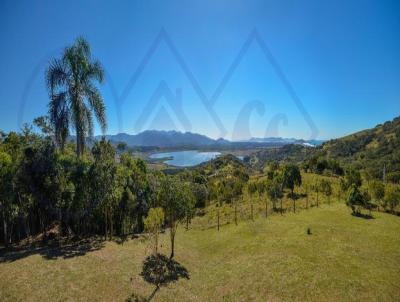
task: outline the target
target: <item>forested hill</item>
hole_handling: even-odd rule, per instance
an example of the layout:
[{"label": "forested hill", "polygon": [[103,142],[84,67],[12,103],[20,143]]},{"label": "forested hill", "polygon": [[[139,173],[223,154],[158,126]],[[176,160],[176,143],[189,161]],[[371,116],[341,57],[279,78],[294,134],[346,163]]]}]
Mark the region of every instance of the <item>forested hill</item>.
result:
[{"label": "forested hill", "polygon": [[324,143],[321,146],[314,148],[297,145],[287,145],[281,148],[277,148],[259,151],[246,158],[246,161],[256,168],[261,168],[269,161],[291,161],[299,163],[303,162],[309,166],[326,165],[333,161],[337,162],[346,167],[351,165],[358,169],[363,170],[365,176],[375,178],[382,178],[385,170],[385,175],[387,180],[395,182],[400,182],[400,117],[396,117],[392,121],[388,121],[373,128],[365,130],[340,138],[331,140]]},{"label": "forested hill", "polygon": [[360,169],[363,169],[368,176],[379,178],[383,176],[383,170],[385,166],[386,176],[389,180],[399,180],[400,176],[400,117],[396,117],[392,121],[388,121],[373,128],[361,131],[341,138],[328,141],[322,145],[320,152],[327,157],[338,159],[346,164],[351,164]]},{"label": "forested hill", "polygon": [[250,172],[248,167],[240,160],[236,156],[229,154],[225,154],[227,155],[220,156],[210,161],[205,162],[194,168],[196,170],[208,176],[212,175],[229,174],[235,174],[239,171],[246,173]]}]

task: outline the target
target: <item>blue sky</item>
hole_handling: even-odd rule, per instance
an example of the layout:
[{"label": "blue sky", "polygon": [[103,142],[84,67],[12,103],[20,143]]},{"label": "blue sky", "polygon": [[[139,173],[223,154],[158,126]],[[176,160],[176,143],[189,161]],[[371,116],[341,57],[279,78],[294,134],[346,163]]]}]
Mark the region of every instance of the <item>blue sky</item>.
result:
[{"label": "blue sky", "polygon": [[[20,125],[46,113],[48,98],[44,82],[44,70],[50,58],[59,56],[63,48],[81,34],[91,43],[93,56],[101,61],[107,73],[106,81],[101,90],[107,107],[108,133],[135,133],[144,129],[189,130],[216,138],[222,135],[228,139],[243,139],[249,136],[276,136],[306,138],[313,136],[323,139],[339,137],[380,123],[400,115],[400,1],[394,1],[142,1],[26,1],[2,1],[0,7],[0,129],[7,131],[19,129]],[[253,41],[245,52],[239,55],[244,44],[254,31],[267,47],[277,64],[272,65],[265,55],[265,49]],[[144,59],[163,29],[174,49],[161,38],[148,61]],[[215,100],[209,101],[227,74],[228,79]],[[309,117],[309,122],[293,100],[293,92]],[[124,100],[117,106],[117,99],[125,89]],[[128,85],[135,73],[139,75],[133,86]],[[181,105],[177,105],[177,91],[181,91]],[[229,71],[238,56],[238,65]],[[168,90],[174,98],[163,95]],[[151,99],[158,91],[160,98]],[[282,83],[282,75],[288,82]]]}]

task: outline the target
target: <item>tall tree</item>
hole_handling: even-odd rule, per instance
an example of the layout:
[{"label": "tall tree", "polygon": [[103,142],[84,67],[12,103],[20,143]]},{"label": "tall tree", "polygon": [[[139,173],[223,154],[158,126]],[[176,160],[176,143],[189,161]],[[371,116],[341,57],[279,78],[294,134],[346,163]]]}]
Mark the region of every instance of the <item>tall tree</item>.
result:
[{"label": "tall tree", "polygon": [[148,179],[148,175],[146,166],[145,162],[141,159],[135,159],[127,153],[123,153],[121,157],[121,164],[124,168],[125,172],[124,191],[124,198],[129,197],[130,201],[129,202],[132,206],[134,203],[134,210],[136,218],[136,223],[135,227],[137,232],[141,232],[144,230],[143,217],[147,214],[149,207],[150,202],[155,200],[152,194]]},{"label": "tall tree", "polygon": [[104,225],[105,237],[107,240],[107,234],[111,240],[113,233],[113,212],[115,208],[115,204],[119,196],[120,191],[117,185],[117,169],[115,161],[115,150],[110,142],[104,140],[96,142],[92,149],[92,153],[94,158],[94,162],[91,168],[91,172],[90,172],[92,184],[91,183],[92,194],[92,198],[94,202],[93,207],[98,209],[104,216]]},{"label": "tall tree", "polygon": [[366,195],[361,192],[360,192],[359,188],[356,184],[352,184],[352,185],[349,190],[349,192],[346,203],[352,210],[352,213],[357,215],[361,214],[361,208],[367,207],[366,206],[367,201],[366,199]]},{"label": "tall tree", "polygon": [[389,207],[390,211],[393,213],[395,208],[400,204],[400,187],[397,186],[392,184],[388,184],[386,187],[385,193],[384,202],[385,207]]},{"label": "tall tree", "polygon": [[2,217],[3,241],[6,248],[9,242],[8,225],[9,215],[11,210],[13,198],[12,189],[13,165],[12,161],[11,156],[4,152],[0,150],[0,208]]},{"label": "tall tree", "polygon": [[332,194],[332,186],[330,181],[325,179],[322,179],[320,183],[320,190],[328,199],[328,204],[330,204],[330,197]]},{"label": "tall tree", "polygon": [[171,251],[170,259],[174,258],[175,237],[177,228],[180,222],[185,219],[190,210],[194,205],[194,198],[191,191],[189,186],[185,183],[182,183],[178,180],[172,177],[168,177],[163,180],[159,194],[159,198],[163,206],[165,213],[166,218],[168,222],[170,229]]},{"label": "tall tree", "polygon": [[271,199],[273,206],[273,210],[276,211],[276,204],[277,200],[282,198],[282,187],[279,177],[273,177],[272,179],[268,179],[266,182],[266,191],[269,198],[270,199]]},{"label": "tall tree", "polygon": [[350,167],[346,172],[345,177],[345,181],[344,185],[346,189],[346,190],[350,188],[354,185],[359,188],[362,184],[362,180],[360,172],[354,168]]},{"label": "tall tree", "polygon": [[375,206],[379,209],[379,205],[382,204],[382,201],[385,195],[385,187],[383,182],[376,180],[372,180],[369,184],[369,190],[371,194],[371,195],[375,202]]},{"label": "tall tree", "polygon": [[296,209],[294,191],[294,187],[296,186],[300,186],[302,182],[302,180],[300,170],[298,166],[294,164],[288,164],[283,167],[283,175],[282,173],[284,187],[290,189],[291,193],[291,197],[293,201],[294,211],[295,213]]},{"label": "tall tree", "polygon": [[156,208],[150,208],[147,217],[143,219],[144,223],[145,229],[150,235],[153,242],[153,251],[154,255],[157,255],[158,251],[158,239],[161,228],[164,222],[164,212],[162,208],[158,207]]},{"label": "tall tree", "polygon": [[76,132],[76,151],[78,158],[82,155],[84,151],[86,137],[93,135],[94,128],[93,119],[94,114],[104,134],[106,127],[106,119],[105,106],[100,92],[96,86],[95,82],[103,83],[104,75],[103,69],[99,61],[92,59],[90,46],[87,41],[80,37],[78,37],[72,46],[66,47],[61,58],[52,60],[49,65],[46,71],[46,80],[50,96],[49,111],[50,121],[54,129],[55,139],[62,151],[72,125]]}]

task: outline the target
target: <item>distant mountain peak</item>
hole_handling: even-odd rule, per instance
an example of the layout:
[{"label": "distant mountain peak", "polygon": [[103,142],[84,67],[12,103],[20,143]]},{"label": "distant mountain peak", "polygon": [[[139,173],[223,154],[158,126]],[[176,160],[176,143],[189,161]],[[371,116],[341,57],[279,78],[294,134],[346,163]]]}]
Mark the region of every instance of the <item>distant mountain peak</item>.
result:
[{"label": "distant mountain peak", "polygon": [[115,135],[107,135],[106,137],[110,140],[116,143],[121,142],[125,142],[128,146],[133,147],[141,146],[142,147],[154,147],[169,148],[190,147],[197,148],[213,146],[217,147],[221,145],[225,147],[229,145],[243,147],[259,147],[260,145],[265,146],[291,144],[300,144],[315,145],[315,143],[310,141],[300,140],[292,138],[273,137],[261,138],[252,138],[248,140],[238,141],[230,141],[223,138],[213,139],[205,135],[191,132],[182,132],[174,130],[157,130],[151,129],[133,135],[125,133],[119,133]]}]

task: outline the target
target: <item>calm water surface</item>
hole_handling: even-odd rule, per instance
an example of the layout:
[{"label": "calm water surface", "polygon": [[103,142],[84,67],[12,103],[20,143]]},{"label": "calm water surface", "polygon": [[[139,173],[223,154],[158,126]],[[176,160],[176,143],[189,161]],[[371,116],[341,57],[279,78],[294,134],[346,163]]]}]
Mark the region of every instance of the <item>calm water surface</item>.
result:
[{"label": "calm water surface", "polygon": [[161,159],[166,158],[163,162],[169,165],[181,167],[188,167],[197,165],[215,158],[221,154],[220,152],[201,152],[193,150],[194,151],[179,151],[171,152],[157,153],[150,155],[150,159]]}]

